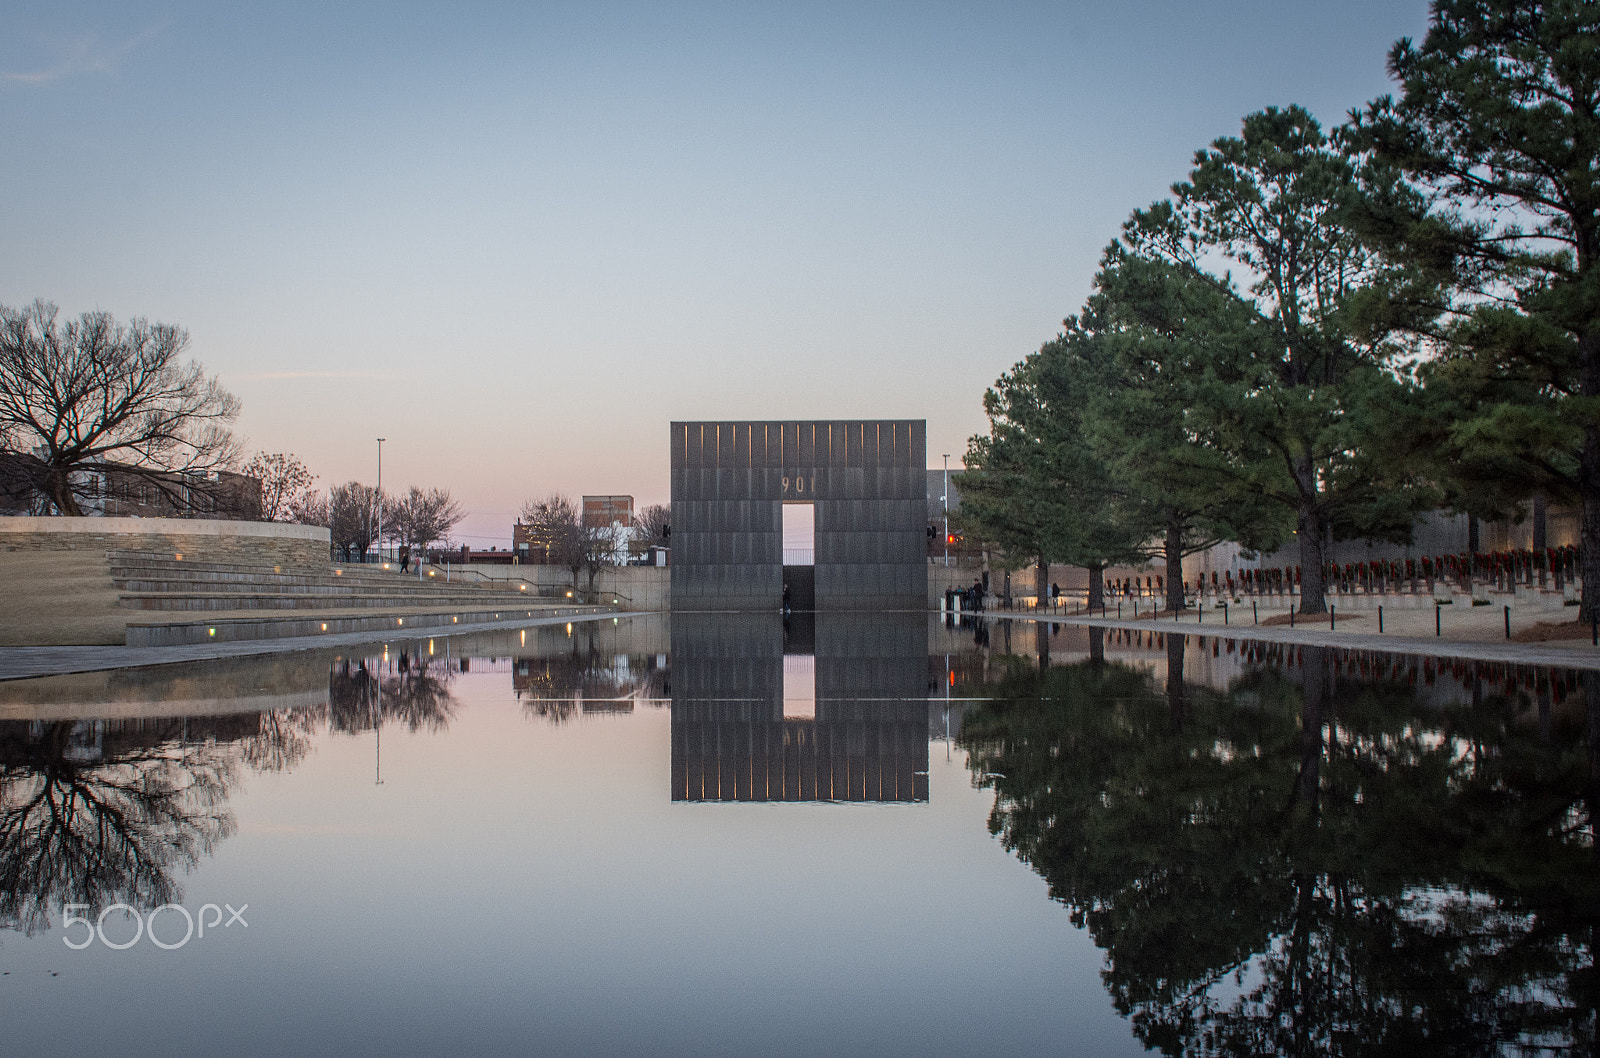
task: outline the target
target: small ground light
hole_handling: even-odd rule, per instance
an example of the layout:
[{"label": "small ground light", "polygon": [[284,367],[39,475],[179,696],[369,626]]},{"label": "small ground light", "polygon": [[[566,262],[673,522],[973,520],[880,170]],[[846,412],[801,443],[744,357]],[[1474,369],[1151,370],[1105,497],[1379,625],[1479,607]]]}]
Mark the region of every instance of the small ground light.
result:
[{"label": "small ground light", "polygon": [[208,635],[214,637],[217,630],[213,627],[208,629]]},{"label": "small ground light", "polygon": [[327,630],[327,626],[326,622],[321,624],[321,628],[322,632]]},{"label": "small ground light", "polygon": [[399,625],[403,625],[403,618],[399,619],[397,619],[397,624]]}]

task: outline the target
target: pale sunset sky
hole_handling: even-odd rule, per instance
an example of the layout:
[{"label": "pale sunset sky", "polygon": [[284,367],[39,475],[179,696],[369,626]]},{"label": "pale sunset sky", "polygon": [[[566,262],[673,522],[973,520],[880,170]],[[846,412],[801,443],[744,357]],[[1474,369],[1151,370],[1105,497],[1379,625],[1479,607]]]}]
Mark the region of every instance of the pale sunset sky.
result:
[{"label": "pale sunset sky", "polygon": [[253,450],[294,452],[327,484],[376,478],[377,437],[384,436],[384,487],[447,486],[470,512],[457,541],[505,548],[520,503],[548,493],[631,493],[640,506],[668,501],[668,424],[672,419],[927,418],[931,467],[986,427],[980,398],[997,376],[1053,335],[1084,298],[1099,254],[1125,217],[1185,176],[1193,152],[1266,105],[1305,104],[1328,126],[1389,87],[1383,59],[1394,39],[1426,32],[1424,0],[1153,0],[1149,2],[356,4],[66,3],[4,5],[0,50],[0,303],[52,300],[68,315],[95,309],[182,325],[192,334],[190,352],[244,401],[238,428]]}]

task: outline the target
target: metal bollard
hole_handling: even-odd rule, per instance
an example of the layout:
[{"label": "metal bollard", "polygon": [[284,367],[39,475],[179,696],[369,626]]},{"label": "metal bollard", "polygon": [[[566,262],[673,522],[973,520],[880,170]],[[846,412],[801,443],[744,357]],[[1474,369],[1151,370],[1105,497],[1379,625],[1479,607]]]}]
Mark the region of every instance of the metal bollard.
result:
[{"label": "metal bollard", "polygon": [[1436,600],[1436,637],[1442,636],[1442,607]]},{"label": "metal bollard", "polygon": [[1505,637],[1508,641],[1511,637],[1510,606],[1505,605],[1504,610]]},{"label": "metal bollard", "polygon": [[1336,605],[1330,603],[1329,607],[1330,619],[1330,632],[1336,627]]},{"label": "metal bollard", "polygon": [[1383,608],[1380,604],[1377,609],[1378,611],[1378,632],[1383,634]]}]

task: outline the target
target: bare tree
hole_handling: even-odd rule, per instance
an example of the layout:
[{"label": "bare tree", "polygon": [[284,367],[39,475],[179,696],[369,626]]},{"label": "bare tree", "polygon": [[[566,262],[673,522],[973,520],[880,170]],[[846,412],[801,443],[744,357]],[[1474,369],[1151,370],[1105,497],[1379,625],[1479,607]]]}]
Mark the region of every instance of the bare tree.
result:
[{"label": "bare tree", "polygon": [[293,521],[295,503],[304,499],[315,477],[295,455],[288,453],[270,453],[258,452],[244,468],[244,473],[258,481],[260,488],[260,516],[263,521]]},{"label": "bare tree", "polygon": [[289,521],[297,524],[327,527],[331,528],[332,522],[329,495],[322,492],[306,489],[290,503]]},{"label": "bare tree", "polygon": [[586,535],[578,506],[569,498],[556,492],[542,499],[524,503],[519,520],[529,528],[530,545],[535,555],[541,554],[547,564],[566,567],[572,574],[572,583],[576,588],[578,572],[584,567]]},{"label": "bare tree", "polygon": [[353,481],[332,489],[329,501],[329,527],[333,546],[339,548],[347,562],[356,556],[364,556],[367,549],[376,541],[380,508],[379,494],[376,488]]},{"label": "bare tree", "polygon": [[97,478],[108,473],[137,476],[180,509],[194,508],[207,491],[208,474],[235,466],[240,448],[226,426],[237,417],[240,402],[194,361],[181,359],[189,338],[184,329],[134,318],[125,327],[107,313],[89,313],[59,324],[56,305],[38,299],[22,310],[0,306],[0,452],[33,458],[9,461],[32,477],[31,485],[62,515],[82,515],[81,500],[97,490]]},{"label": "bare tree", "polygon": [[596,590],[596,578],[603,570],[617,567],[627,554],[627,535],[632,530],[619,524],[602,526],[580,525],[581,567],[587,575],[587,591],[592,597]]},{"label": "bare tree", "polygon": [[635,523],[637,529],[641,531],[646,542],[652,545],[665,545],[668,541],[671,518],[670,507],[658,504],[645,507],[638,512]]},{"label": "bare tree", "polygon": [[386,500],[384,506],[384,527],[386,535],[407,547],[420,549],[447,536],[451,528],[464,518],[464,513],[446,490],[436,488],[425,491],[413,485],[404,496],[391,500]]}]

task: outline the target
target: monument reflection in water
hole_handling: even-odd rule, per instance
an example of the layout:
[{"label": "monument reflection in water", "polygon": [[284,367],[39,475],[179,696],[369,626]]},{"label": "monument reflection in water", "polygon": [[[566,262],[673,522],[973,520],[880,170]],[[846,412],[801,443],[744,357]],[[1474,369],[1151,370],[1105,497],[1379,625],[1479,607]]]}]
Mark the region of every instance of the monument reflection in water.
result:
[{"label": "monument reflection in water", "polygon": [[777,801],[926,802],[928,798],[928,621],[922,613],[860,614],[843,613],[749,614],[679,614],[672,616],[672,798],[676,801]]},{"label": "monument reflection in water", "polygon": [[[459,966],[484,965],[424,1017],[402,1016],[426,992],[403,994],[394,1039],[436,1051],[491,1016],[511,1041],[553,1024],[579,1035],[620,1015],[600,983],[620,982],[649,1001],[612,1050],[646,1050],[667,1029],[680,1033],[661,1052],[706,1053],[704,1025],[749,1011],[756,992],[722,1008],[714,987],[651,990],[687,948],[712,975],[773,950],[801,951],[800,968],[835,959],[850,990],[882,977],[881,923],[903,905],[892,954],[928,966],[926,1019],[960,1004],[983,974],[1007,981],[925,1039],[927,1053],[969,1021],[1047,1054],[1058,1037],[1019,1026],[1041,1009],[1087,1024],[1096,1001],[1111,1026],[1098,1041],[1170,1054],[1594,1053],[1600,1004],[1600,866],[1593,809],[1600,798],[1600,675],[1096,629],[930,629],[922,615],[677,615],[664,626],[596,624],[399,647],[348,657],[309,653],[0,685],[0,924],[6,988],[18,989],[11,1032],[33,1054],[83,1002],[125,1002],[120,1017],[144,1018],[146,1049],[166,1054],[175,1009],[151,982],[176,974],[192,990],[241,977],[256,984],[206,993],[232,1013],[217,1033],[277,1011],[287,993],[275,958],[327,948],[327,964],[308,963],[313,992],[395,963],[402,948],[363,954],[391,922],[417,929],[440,899],[519,893],[530,875],[560,898],[518,906],[503,951],[472,930],[432,934]],[[153,908],[184,901],[183,883],[225,844],[254,880],[247,898],[276,922],[233,948],[86,950],[57,979],[62,906]],[[856,949],[814,914],[773,914],[797,898],[785,850],[797,824],[816,839],[807,852],[825,874],[901,839],[944,906],[961,895],[977,928],[952,947],[928,949],[913,886],[887,862],[840,906],[873,925]],[[592,957],[581,985],[541,1004],[459,1009],[511,973],[539,974],[534,945],[562,938],[574,902],[592,916],[561,941]],[[929,798],[929,675],[971,701],[958,726],[968,770],[936,760],[937,804]],[[384,899],[358,945],[282,916],[299,898],[354,914]],[[832,1036],[824,1024],[788,1052],[843,1050],[864,1031],[902,1032],[873,995]],[[681,930],[683,920],[722,922],[705,901],[704,864],[720,856],[738,879],[734,930]],[[262,819],[301,822],[321,762],[325,812],[353,828],[354,838],[262,830]],[[386,1023],[339,1009],[298,1040],[357,1049]],[[691,801],[913,802],[916,810],[699,810]],[[339,891],[297,866],[316,854],[395,883]],[[356,785],[370,792],[386,728],[411,768],[350,811]],[[572,780],[596,776],[624,791],[574,823]],[[437,874],[422,897],[396,864],[455,861],[472,870]],[[1034,883],[1004,890],[1011,855],[1038,874],[1062,909],[1052,913]],[[428,826],[429,804],[456,786],[470,809]],[[660,867],[651,902],[629,901],[641,863]],[[984,812],[1001,848],[963,838]],[[701,1003],[683,1023],[658,1013],[688,997]],[[601,907],[629,916],[611,944]],[[539,987],[554,991],[573,970],[555,963]],[[777,865],[733,855],[757,840]],[[243,1028],[217,1049],[249,1049]],[[1062,958],[1086,934],[1088,959]],[[498,827],[527,837],[522,857]],[[427,786],[424,768],[458,765]],[[786,923],[741,947],[748,931]],[[660,789],[670,752],[670,802]],[[61,1036],[62,1054],[87,1049]]]}]

